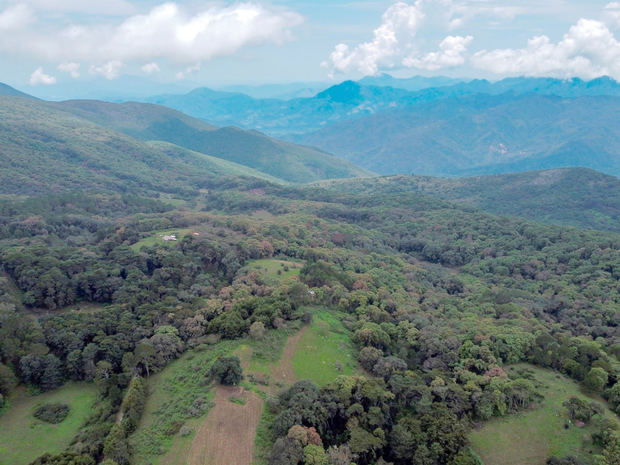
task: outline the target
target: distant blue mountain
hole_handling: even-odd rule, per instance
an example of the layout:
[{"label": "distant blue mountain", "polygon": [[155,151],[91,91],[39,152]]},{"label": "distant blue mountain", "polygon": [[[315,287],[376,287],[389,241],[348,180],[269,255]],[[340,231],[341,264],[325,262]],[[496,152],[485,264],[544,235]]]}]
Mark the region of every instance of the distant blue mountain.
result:
[{"label": "distant blue mountain", "polygon": [[412,91],[418,91],[429,88],[449,86],[468,81],[468,79],[461,79],[442,76],[424,77],[426,76],[415,76],[408,78],[397,78],[387,74],[381,74],[377,76],[368,76],[358,81],[358,84],[383,87],[392,87]]},{"label": "distant blue mountain", "polygon": [[532,94],[518,95],[508,93],[499,95],[479,94],[442,99],[422,104],[389,110],[354,120],[338,122],[312,133],[291,137],[295,142],[320,148],[380,174],[411,173],[450,176],[493,174],[577,166],[590,168],[620,177],[620,97],[606,96],[590,96],[571,98]]},{"label": "distant blue mountain", "polygon": [[[257,99],[241,93],[216,91],[206,88],[199,88],[182,95],[165,95],[148,98],[143,101],[165,105],[217,125],[236,125],[246,129],[256,129],[278,137],[315,131],[339,122],[353,120],[397,108],[405,108],[451,98],[458,98],[479,94],[497,95],[508,94],[514,97],[527,94],[552,95],[563,97],[600,96],[620,96],[620,83],[606,77],[588,81],[577,79],[563,80],[548,78],[510,78],[495,82],[480,80],[452,83],[451,78],[423,78],[397,79],[387,75],[377,77],[365,78],[358,82],[346,81],[326,89],[311,97],[288,99]],[[409,86],[437,85],[414,91],[404,89]],[[394,84],[389,86],[375,85],[383,83]]]}]

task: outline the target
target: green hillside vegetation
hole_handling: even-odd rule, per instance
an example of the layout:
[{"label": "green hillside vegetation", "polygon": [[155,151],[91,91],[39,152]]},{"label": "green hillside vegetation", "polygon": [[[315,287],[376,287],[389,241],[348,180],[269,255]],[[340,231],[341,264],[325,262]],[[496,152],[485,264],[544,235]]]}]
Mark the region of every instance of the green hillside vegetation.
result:
[{"label": "green hillside vegetation", "polygon": [[[483,424],[481,428],[476,428],[471,435],[472,446],[486,465],[517,465],[526,463],[530,465],[544,465],[549,456],[561,457],[574,456],[586,463],[591,462],[594,455],[600,454],[600,447],[592,440],[596,433],[596,423],[606,417],[620,428],[620,421],[616,415],[608,409],[600,399],[590,397],[582,393],[578,385],[568,378],[551,371],[527,365],[511,366],[509,372],[524,370],[538,386],[538,391],[544,398],[529,410],[509,417],[493,419]],[[562,404],[574,396],[588,403],[597,401],[604,409],[604,413],[581,428],[570,421],[568,409]]]},{"label": "green hillside vegetation", "polygon": [[[428,195],[389,179],[361,180],[357,187],[280,185],[252,177],[231,177],[221,165],[207,165],[205,157],[180,150],[177,156],[44,103],[7,97],[0,121],[2,144],[14,155],[2,158],[0,219],[0,422],[14,411],[13,395],[30,390],[53,396],[79,381],[91,386],[98,399],[72,434],[49,449],[57,456],[41,458],[35,465],[95,464],[111,460],[118,465],[204,463],[203,457],[217,457],[221,463],[249,464],[253,453],[258,464],[456,465],[477,464],[469,446],[474,424],[516,419],[545,408],[540,399],[545,385],[532,382],[528,373],[506,367],[527,363],[572,381],[609,405],[610,412],[620,413],[618,322],[620,318],[620,234],[542,224],[516,217],[499,217],[472,206]],[[616,465],[620,436],[613,423],[595,422],[589,429],[599,457],[585,456],[585,465]],[[164,244],[158,234],[177,231],[179,240]],[[530,184],[539,185],[541,173],[534,173]],[[209,369],[219,360],[217,378]],[[95,311],[74,311],[78,305]]]},{"label": "green hillside vegetation", "polygon": [[[57,390],[37,395],[32,395],[21,389],[15,392],[8,400],[8,407],[0,412],[0,465],[26,465],[44,453],[58,453],[67,448],[88,417],[97,397],[96,390],[94,384],[78,383],[68,384]],[[63,421],[57,424],[46,423],[34,417],[34,412],[38,406],[51,403],[61,403],[69,406],[69,413]]]},{"label": "green hillside vegetation", "polygon": [[0,99],[0,139],[3,149],[3,156],[0,162],[1,193],[35,194],[72,191],[100,192],[104,191],[122,193],[129,191],[150,193],[161,192],[182,195],[190,190],[211,187],[227,176],[251,175],[270,179],[274,179],[250,169],[212,157],[162,143],[145,143],[61,111],[48,103],[8,97]]},{"label": "green hillside vegetation", "polygon": [[125,133],[134,138],[145,141],[165,141],[195,151],[243,165],[289,182],[302,183],[319,179],[342,178],[371,174],[367,171],[356,167],[346,161],[318,150],[274,139],[255,131],[247,131],[234,127],[218,128],[174,110],[158,105],[138,103],[127,103],[119,104],[94,101],[70,101],[56,104],[59,108],[100,125]]},{"label": "green hillside vegetation", "polygon": [[524,217],[535,221],[609,231],[620,232],[620,180],[616,177],[581,168],[562,169],[534,172],[460,178],[443,178],[412,176],[400,176],[333,182],[323,182],[318,185],[353,193],[361,192],[368,194],[417,192],[466,205],[477,207],[489,212],[500,215]]},{"label": "green hillside vegetation", "polygon": [[0,96],[20,97],[34,99],[36,98],[32,96],[17,90],[10,86],[6,84],[0,82]]}]

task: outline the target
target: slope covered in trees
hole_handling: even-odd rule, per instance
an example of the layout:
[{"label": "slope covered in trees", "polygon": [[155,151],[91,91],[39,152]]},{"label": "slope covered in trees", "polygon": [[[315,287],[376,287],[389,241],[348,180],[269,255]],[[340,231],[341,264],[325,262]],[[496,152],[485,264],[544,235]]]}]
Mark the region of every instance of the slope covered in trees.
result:
[{"label": "slope covered in trees", "polygon": [[226,127],[218,128],[174,110],[158,105],[135,103],[118,104],[95,101],[67,101],[57,105],[64,110],[100,125],[126,134],[137,139],[147,141],[165,141],[195,151],[243,165],[289,182],[306,182],[318,179],[352,177],[371,174],[343,160],[318,150],[293,144],[268,137],[256,131],[245,131],[235,127]]},{"label": "slope covered in trees", "polygon": [[620,232],[620,179],[580,167],[554,170],[511,174],[456,178],[444,178],[413,176],[378,177],[365,179],[332,182],[328,181],[319,184],[343,192],[371,194],[399,193],[416,192],[480,208],[491,213],[501,215],[522,217],[541,222]]},{"label": "slope covered in trees", "polygon": [[[18,193],[23,194],[87,190],[114,190],[121,192],[141,190],[145,192],[185,192],[189,189],[206,188],[221,175],[250,176],[277,181],[279,177],[266,174],[242,164],[258,165],[292,180],[302,181],[361,174],[365,172],[331,156],[285,142],[278,142],[261,135],[230,128],[214,129],[180,114],[169,116],[170,110],[149,106],[140,106],[136,109],[110,106],[110,112],[99,114],[95,123],[65,111],[63,105],[11,97],[0,97],[0,137],[3,155],[0,160],[2,187],[2,193]],[[177,146],[145,142],[152,139],[177,141],[187,146],[202,149],[201,153]],[[187,129],[176,138],[165,136],[176,132],[180,125]],[[225,158],[210,156],[203,152],[212,151]],[[122,130],[142,140],[121,133],[116,130]],[[274,163],[267,163],[272,155]],[[111,129],[99,124],[107,124]]]},{"label": "slope covered in trees", "polygon": [[[95,383],[98,399],[81,428],[61,454],[43,456],[33,464],[130,465],[162,454],[208,411],[210,382],[226,379],[210,369],[219,360],[231,359],[242,338],[266,337],[265,352],[276,352],[268,343],[309,322],[320,307],[323,318],[338,318],[342,345],[322,347],[334,360],[339,352],[356,358],[363,375],[335,365],[328,371],[339,376],[295,383],[265,396],[265,413],[257,429],[262,459],[271,464],[446,465],[477,464],[467,439],[474,424],[536,407],[542,393],[529,378],[506,368],[521,361],[561,372],[607,403],[615,416],[620,410],[619,358],[620,352],[620,234],[544,225],[521,219],[501,217],[426,193],[462,200],[476,197],[467,183],[417,178],[385,178],[322,186],[283,186],[234,170],[232,164],[167,142],[144,142],[100,124],[112,125],[115,106],[96,123],[66,112],[59,105],[4,97],[0,122],[3,156],[0,213],[0,415],[11,412],[14,395],[24,388],[51,392],[71,380]],[[613,465],[620,441],[606,410],[571,402],[563,412],[567,419],[588,416],[590,436],[585,465]],[[188,371],[174,374],[174,390],[186,386],[194,393],[165,405],[156,422],[153,411],[144,412],[148,390],[145,382],[188,351],[182,364]],[[479,181],[482,191],[506,197],[523,182],[529,190],[556,172]],[[251,265],[266,259],[297,263],[301,267],[284,279],[271,278]],[[241,362],[235,362],[232,382],[266,392],[259,378],[239,379]],[[594,189],[609,181],[590,172],[558,172],[591,183]],[[143,413],[156,434],[135,439]],[[126,116],[137,132],[152,123],[130,115]],[[306,341],[304,347],[321,343],[319,331]],[[303,362],[293,356],[293,371]]]}]

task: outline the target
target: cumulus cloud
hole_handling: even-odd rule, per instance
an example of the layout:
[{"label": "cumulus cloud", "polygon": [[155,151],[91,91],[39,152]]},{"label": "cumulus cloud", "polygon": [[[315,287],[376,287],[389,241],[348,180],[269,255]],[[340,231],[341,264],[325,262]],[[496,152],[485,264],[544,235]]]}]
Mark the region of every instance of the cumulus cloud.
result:
[{"label": "cumulus cloud", "polygon": [[147,74],[152,74],[160,72],[160,68],[157,63],[153,62],[143,65],[141,68],[142,71]]},{"label": "cumulus cloud", "polygon": [[620,2],[612,2],[605,5],[604,13],[605,19],[607,19],[609,23],[616,27],[620,27]]},{"label": "cumulus cloud", "polygon": [[412,4],[401,2],[395,3],[386,10],[382,17],[381,25],[373,31],[373,40],[351,47],[343,43],[336,45],[330,56],[329,62],[324,62],[322,66],[329,69],[331,73],[357,71],[367,75],[374,75],[385,69],[399,67],[435,70],[462,65],[466,60],[467,47],[473,39],[471,35],[465,36],[450,35],[441,40],[437,51],[423,52],[419,50],[422,40],[418,40],[418,36],[423,26],[429,27],[429,22],[435,22],[438,17],[444,29],[449,29],[457,14],[462,18],[463,14],[476,15],[476,10],[459,8],[452,0],[418,0]]},{"label": "cumulus cloud", "polygon": [[428,53],[420,57],[414,55],[406,57],[403,61],[403,65],[407,67],[414,68],[423,69],[431,71],[437,70],[448,67],[453,67],[465,64],[465,55],[468,46],[473,39],[473,36],[448,36],[439,44],[439,51]]},{"label": "cumulus cloud", "polygon": [[[284,8],[264,6],[251,1],[228,6],[212,5],[197,11],[192,11],[175,3],[164,3],[143,14],[135,14],[115,23],[111,22],[63,25],[59,29],[49,25],[42,27],[22,27],[21,34],[3,34],[0,28],[0,49],[16,53],[29,54],[48,61],[65,62],[88,62],[92,64],[91,72],[109,77],[117,75],[118,63],[149,63],[156,60],[162,60],[184,66],[202,62],[218,56],[232,55],[243,47],[268,43],[281,43],[292,38],[292,29],[304,20],[300,15]],[[5,10],[7,15],[6,24],[15,23]],[[66,0],[62,3],[77,5],[77,1]]]},{"label": "cumulus cloud", "polygon": [[477,68],[504,75],[548,76],[566,78],[575,76],[590,79],[603,75],[608,75],[616,79],[620,79],[620,43],[603,21],[584,19],[580,19],[563,37],[559,42],[553,43],[549,37],[543,35],[532,38],[528,42],[527,47],[520,49],[500,49],[488,51],[484,50],[477,52],[472,58],[472,62]]},{"label": "cumulus cloud", "polygon": [[24,27],[30,23],[33,19],[32,11],[29,7],[23,4],[17,4],[8,7],[0,13],[0,32],[7,32],[17,30]]},{"label": "cumulus cloud", "polygon": [[372,41],[362,43],[351,49],[348,45],[342,43],[337,45],[330,56],[331,63],[334,70],[342,72],[357,70],[367,75],[378,74],[380,67],[391,67],[395,65],[415,34],[424,16],[422,9],[422,1],[419,0],[412,5],[402,2],[395,3],[386,10],[382,17],[382,23],[374,32]]},{"label": "cumulus cloud", "polygon": [[29,81],[31,86],[42,85],[51,85],[56,83],[56,78],[52,76],[48,75],[44,73],[42,67],[38,67],[32,74]]},{"label": "cumulus cloud", "polygon": [[100,75],[109,80],[114,80],[120,76],[120,71],[123,66],[123,63],[117,60],[112,60],[99,66],[93,65],[89,68],[89,73],[93,75]]},{"label": "cumulus cloud", "polygon": [[80,77],[80,73],[79,71],[81,66],[79,63],[71,62],[65,62],[60,64],[57,68],[61,71],[67,73],[71,75],[71,77],[76,78]]}]

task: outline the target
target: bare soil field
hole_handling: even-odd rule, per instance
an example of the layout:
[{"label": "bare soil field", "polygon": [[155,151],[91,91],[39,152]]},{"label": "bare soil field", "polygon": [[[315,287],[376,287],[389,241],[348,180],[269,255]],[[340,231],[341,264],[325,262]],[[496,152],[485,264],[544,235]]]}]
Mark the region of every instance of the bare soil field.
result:
[{"label": "bare soil field", "polygon": [[[254,441],[258,424],[260,420],[263,408],[263,400],[255,393],[239,387],[216,386],[215,406],[209,412],[205,421],[194,437],[187,461],[187,465],[251,465],[254,453]],[[231,396],[244,399],[246,404],[233,403],[229,400]]]}]

